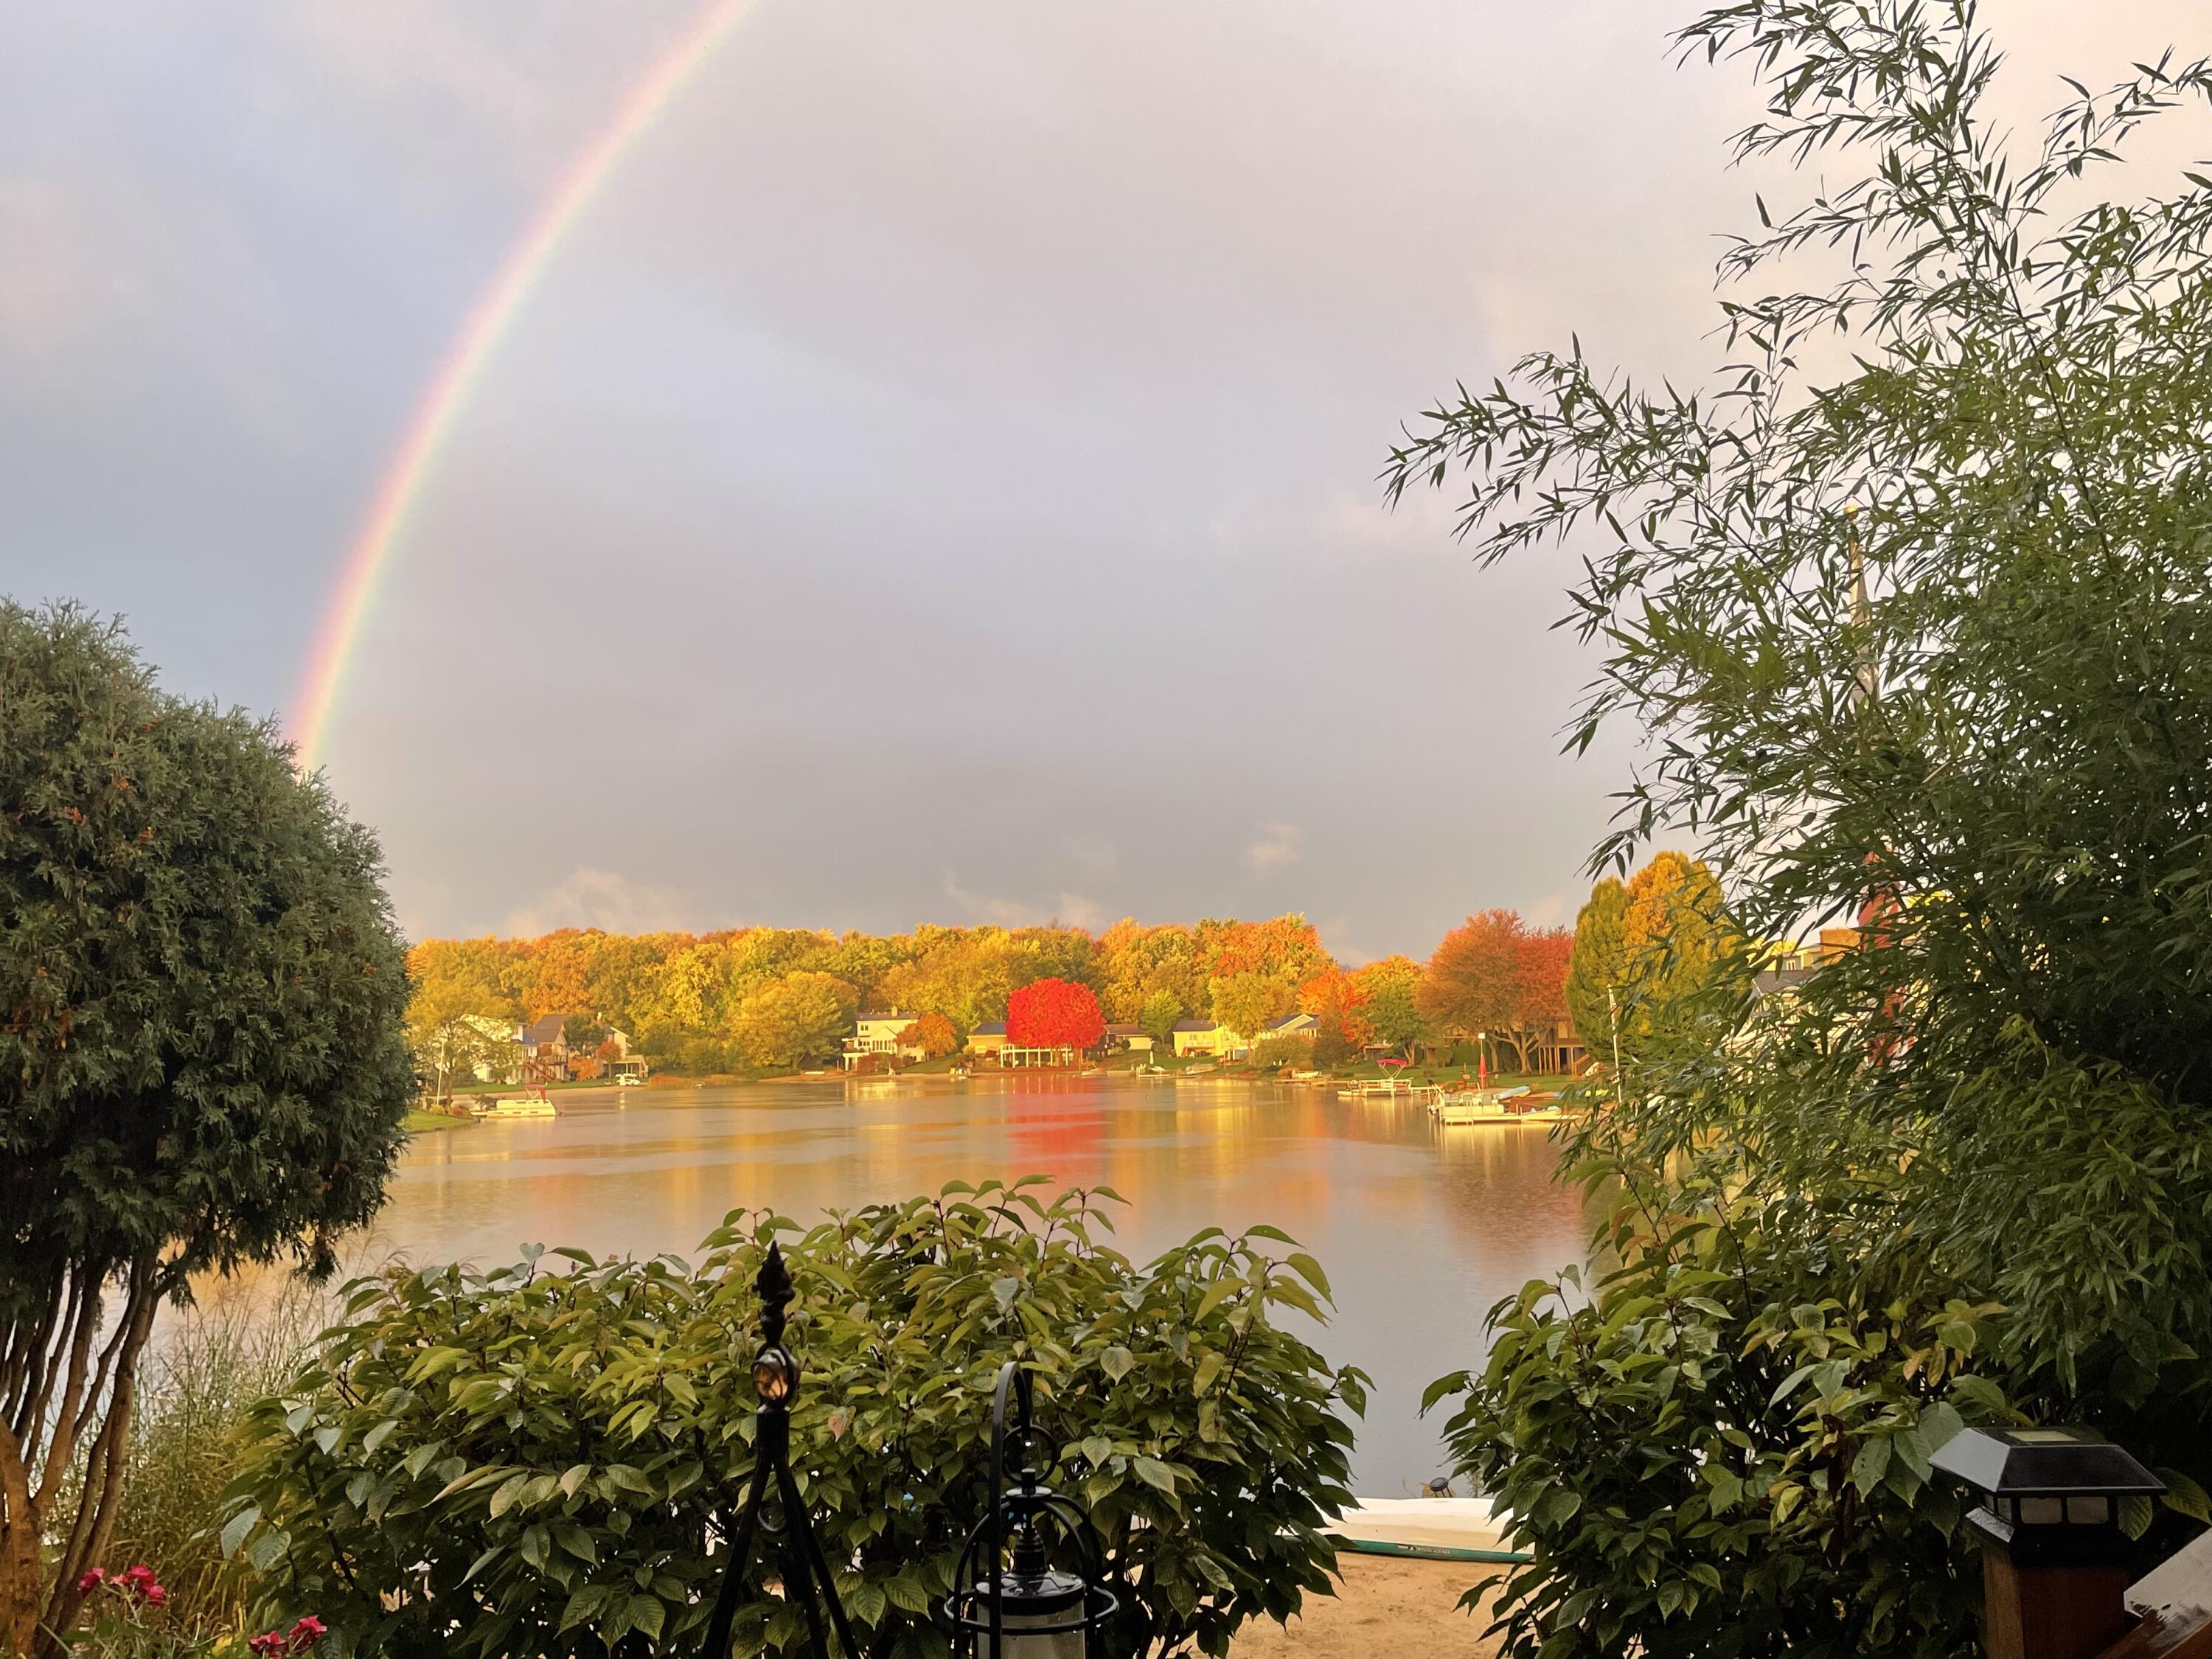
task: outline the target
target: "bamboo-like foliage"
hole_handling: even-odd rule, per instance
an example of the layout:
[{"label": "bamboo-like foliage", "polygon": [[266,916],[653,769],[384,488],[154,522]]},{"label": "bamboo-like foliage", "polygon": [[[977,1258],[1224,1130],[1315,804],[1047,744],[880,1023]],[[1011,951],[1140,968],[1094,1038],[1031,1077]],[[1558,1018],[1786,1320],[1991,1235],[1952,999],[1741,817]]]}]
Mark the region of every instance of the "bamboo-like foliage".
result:
[{"label": "bamboo-like foliage", "polygon": [[[1696,839],[1751,938],[1786,938],[1818,921],[1858,923],[1862,941],[1787,995],[1754,998],[1755,952],[1720,965],[1577,1143],[1581,1171],[1633,1195],[1611,1280],[1509,1304],[1490,1369],[1469,1378],[1454,1435],[1472,1467],[1516,1497],[1540,1560],[1507,1588],[1504,1613],[1513,1653],[1947,1652],[1967,1638],[1970,1599],[1949,1593],[1945,1511],[1924,1480],[1931,1432],[1968,1409],[2094,1420],[2172,1473],[2174,1504],[2203,1518],[2212,1316],[2212,178],[2185,173],[2168,194],[2118,200],[2112,163],[2144,120],[2212,95],[2212,66],[2166,56],[2101,91],[2072,81],[2039,137],[2016,143],[1984,112],[2000,55],[1966,0],[1743,0],[1711,9],[1678,36],[1685,58],[1747,61],[1769,97],[1736,156],[1802,167],[1804,200],[1771,210],[1722,258],[1725,362],[1705,387],[1645,387],[1595,368],[1577,343],[1438,405],[1392,454],[1389,490],[1468,479],[1461,528],[1486,562],[1561,541],[1580,556],[1571,618],[1604,659],[1571,743],[1618,719],[1641,725],[1650,747],[1595,866],[1623,868],[1660,833]],[[1612,1425],[1601,1446],[1576,1425],[1579,1411]]]}]

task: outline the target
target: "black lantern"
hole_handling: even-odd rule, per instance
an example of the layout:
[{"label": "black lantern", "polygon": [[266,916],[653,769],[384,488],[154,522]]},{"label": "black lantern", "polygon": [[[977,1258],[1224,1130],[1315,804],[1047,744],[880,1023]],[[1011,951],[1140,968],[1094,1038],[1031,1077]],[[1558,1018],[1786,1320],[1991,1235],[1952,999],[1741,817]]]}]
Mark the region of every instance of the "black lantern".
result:
[{"label": "black lantern", "polygon": [[[1000,1370],[994,1395],[990,1508],[967,1540],[942,1614],[953,1629],[956,1652],[984,1659],[1091,1659],[1098,1652],[1095,1635],[1119,1607],[1118,1600],[1104,1587],[1098,1552],[1083,1510],[1042,1483],[1048,1464],[1033,1421],[1032,1382],[1029,1374],[1011,1362]],[[1073,1561],[1079,1571],[1052,1565],[1055,1552]],[[1017,1414],[1008,1421],[1010,1397]],[[1007,1484],[1011,1460],[1015,1485]]]},{"label": "black lantern", "polygon": [[2118,1524],[2118,1505],[2124,1498],[2156,1496],[2166,1486],[2122,1449],[2087,1428],[2054,1427],[1990,1430],[1968,1428],[1956,1434],[1932,1455],[1933,1464],[1978,1491],[1984,1501],[1966,1517],[1981,1540],[2003,1550],[2015,1563],[2065,1565],[2127,1560],[2132,1553]]}]

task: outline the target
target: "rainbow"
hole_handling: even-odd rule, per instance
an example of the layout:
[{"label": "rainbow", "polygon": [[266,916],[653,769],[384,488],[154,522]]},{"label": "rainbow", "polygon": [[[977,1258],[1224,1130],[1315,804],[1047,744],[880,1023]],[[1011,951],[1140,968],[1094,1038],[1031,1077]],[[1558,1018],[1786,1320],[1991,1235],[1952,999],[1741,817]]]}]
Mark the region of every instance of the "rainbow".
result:
[{"label": "rainbow", "polygon": [[710,0],[697,20],[656,62],[588,144],[483,288],[404,430],[325,605],[294,702],[299,763],[307,771],[321,763],[345,675],[374,603],[383,576],[441,453],[494,355],[570,230],[580,220],[635,142],[673,102],[757,0]]}]

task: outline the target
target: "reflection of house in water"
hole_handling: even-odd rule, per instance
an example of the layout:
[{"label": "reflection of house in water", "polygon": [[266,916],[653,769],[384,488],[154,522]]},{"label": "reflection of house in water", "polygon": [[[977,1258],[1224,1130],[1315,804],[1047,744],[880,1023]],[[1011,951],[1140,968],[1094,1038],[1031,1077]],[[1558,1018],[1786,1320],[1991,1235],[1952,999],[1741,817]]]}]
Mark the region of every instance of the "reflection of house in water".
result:
[{"label": "reflection of house in water", "polygon": [[1588,1228],[1596,1212],[1587,1212],[1582,1188],[1555,1180],[1560,1150],[1552,1136],[1534,1127],[1503,1124],[1454,1127],[1436,1132],[1436,1155],[1444,1175],[1443,1209],[1453,1243],[1510,1281],[1550,1276],[1566,1262],[1585,1260]]}]

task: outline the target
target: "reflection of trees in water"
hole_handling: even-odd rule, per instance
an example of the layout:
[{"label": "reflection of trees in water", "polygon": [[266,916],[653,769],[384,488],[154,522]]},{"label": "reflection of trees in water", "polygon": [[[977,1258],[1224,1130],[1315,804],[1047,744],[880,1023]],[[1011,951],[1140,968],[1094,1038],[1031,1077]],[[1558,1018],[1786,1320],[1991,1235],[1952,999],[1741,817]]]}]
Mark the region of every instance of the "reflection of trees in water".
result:
[{"label": "reflection of trees in water", "polygon": [[[1483,1312],[1527,1279],[1584,1257],[1589,1231],[1579,1193],[1553,1183],[1558,1148],[1536,1126],[1438,1127],[1413,1103],[1338,1097],[1330,1090],[1218,1079],[1145,1083],[1045,1074],[848,1087],[839,1081],[668,1091],[615,1104],[563,1100],[559,1118],[489,1123],[416,1139],[372,1234],[348,1241],[345,1273],[366,1272],[393,1258],[427,1267],[464,1256],[488,1267],[515,1262],[526,1240],[614,1254],[693,1253],[732,1207],[771,1207],[805,1224],[866,1201],[933,1194],[946,1182],[1048,1173],[1057,1182],[1111,1186],[1132,1201],[1115,1212],[1114,1247],[1140,1261],[1204,1227],[1272,1223],[1297,1236],[1328,1271],[1338,1301],[1321,1350],[1370,1370],[1378,1384],[1356,1457],[1363,1492],[1402,1494],[1443,1468],[1437,1419],[1419,1417],[1420,1390],[1438,1374],[1481,1361]],[[285,1290],[289,1276],[265,1271],[208,1292],[241,1308]]]},{"label": "reflection of trees in water", "polygon": [[1560,1149],[1547,1133],[1534,1126],[1437,1126],[1435,1147],[1443,1172],[1443,1207],[1455,1241],[1478,1253],[1485,1266],[1498,1273],[1510,1270],[1516,1279],[1553,1273],[1563,1264],[1587,1261],[1589,1232],[1599,1212],[1587,1206],[1581,1189],[1556,1179]]}]

